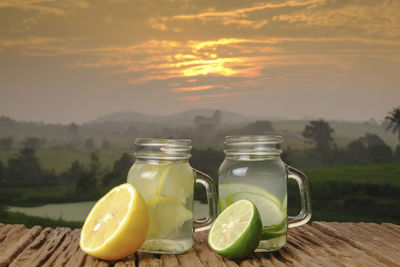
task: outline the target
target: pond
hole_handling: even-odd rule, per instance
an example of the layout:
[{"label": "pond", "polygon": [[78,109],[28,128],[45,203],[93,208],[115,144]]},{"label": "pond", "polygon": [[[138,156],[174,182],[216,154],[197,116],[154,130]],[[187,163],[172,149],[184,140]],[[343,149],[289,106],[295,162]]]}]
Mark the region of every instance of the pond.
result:
[{"label": "pond", "polygon": [[[49,204],[41,206],[35,207],[18,207],[8,206],[8,211],[13,212],[18,212],[26,214],[26,215],[42,217],[52,219],[62,219],[66,221],[84,221],[93,206],[97,202],[93,201],[89,201],[87,202],[64,203],[60,204]],[[198,201],[194,201],[194,216],[197,218],[203,218],[207,216],[208,212],[208,204],[203,204]]]}]

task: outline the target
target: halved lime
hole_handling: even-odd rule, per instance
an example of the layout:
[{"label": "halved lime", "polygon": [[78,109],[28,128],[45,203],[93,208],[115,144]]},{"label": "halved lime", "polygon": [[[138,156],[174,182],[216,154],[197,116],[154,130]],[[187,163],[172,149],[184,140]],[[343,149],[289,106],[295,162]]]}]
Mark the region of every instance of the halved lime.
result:
[{"label": "halved lime", "polygon": [[181,203],[173,199],[169,199],[161,197],[157,197],[148,202],[147,204],[149,211],[150,223],[147,238],[162,238],[176,231],[179,231],[179,228],[188,220],[193,220],[193,213],[185,208]]},{"label": "halved lime", "polygon": [[257,246],[260,240],[262,229],[261,219],[258,211],[255,205],[250,200],[240,200],[227,207],[217,218],[211,227],[208,238],[208,243],[213,250],[219,254],[230,259],[242,259],[252,253]]}]

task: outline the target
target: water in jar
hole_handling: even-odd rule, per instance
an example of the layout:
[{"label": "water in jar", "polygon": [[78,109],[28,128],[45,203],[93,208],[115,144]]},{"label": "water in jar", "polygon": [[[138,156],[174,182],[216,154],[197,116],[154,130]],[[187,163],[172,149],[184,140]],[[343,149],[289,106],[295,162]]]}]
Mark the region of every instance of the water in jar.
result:
[{"label": "water in jar", "polygon": [[225,159],[219,170],[219,206],[221,211],[234,202],[241,199],[247,199],[252,201],[256,206],[261,216],[263,228],[261,240],[256,251],[274,251],[284,246],[286,242],[286,233],[287,227],[286,223],[287,215],[287,196],[286,173],[285,167],[279,157],[268,158],[253,160],[247,160]]},{"label": "water in jar", "polygon": [[141,247],[140,251],[156,253],[181,253],[191,248],[193,243],[192,235],[193,219],[193,205],[194,175],[193,171],[188,162],[176,163],[163,163],[157,162],[153,164],[145,163],[135,163],[129,171],[127,181],[137,188],[143,197],[149,208],[150,224],[149,229],[145,243]]}]

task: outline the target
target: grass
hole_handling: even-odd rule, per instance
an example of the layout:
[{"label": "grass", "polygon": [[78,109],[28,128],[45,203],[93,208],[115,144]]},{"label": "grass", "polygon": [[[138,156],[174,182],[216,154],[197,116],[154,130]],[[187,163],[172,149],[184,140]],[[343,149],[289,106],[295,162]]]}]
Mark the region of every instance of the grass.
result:
[{"label": "grass", "polygon": [[84,222],[72,221],[67,221],[60,219],[55,220],[53,219],[46,218],[34,216],[29,216],[22,213],[16,212],[8,212],[5,208],[0,206],[0,222],[7,224],[23,224],[27,227],[30,228],[36,225],[40,225],[43,227],[50,227],[54,228],[59,227],[68,227],[73,229],[77,228],[81,228]]},{"label": "grass", "polygon": [[[313,220],[332,221],[351,221],[356,222],[360,221],[371,222],[390,222],[400,224],[400,212],[398,208],[400,204],[400,163],[385,164],[327,167],[308,169],[304,171],[310,180],[313,212]],[[20,206],[28,206],[43,205],[49,203],[66,203],[96,200],[108,190],[98,185],[98,191],[82,194],[76,194],[74,185],[64,185],[62,186],[27,188],[0,188],[0,201],[1,205]],[[55,169],[58,163],[59,172],[65,170],[74,159],[86,164],[89,160],[89,152],[57,151],[42,151],[38,153],[40,161]],[[36,224],[53,227],[57,226],[80,227],[79,222],[72,222],[24,215],[18,212],[2,211],[0,206],[0,223],[21,223],[31,226]],[[294,201],[299,195],[297,186],[290,179],[289,188],[289,200],[290,214],[295,214],[299,211],[298,200]],[[121,155],[122,151],[107,151],[99,153],[103,166],[111,165]],[[54,157],[65,157],[65,163]],[[1,151],[0,156],[5,156],[5,151]],[[6,151],[11,155],[16,151]]]},{"label": "grass", "polygon": [[79,193],[75,192],[75,187],[72,185],[63,185],[65,186],[35,187],[27,187],[5,188],[0,188],[0,205],[19,206],[27,207],[32,206],[39,206],[51,203],[62,203],[83,202],[88,201],[97,200],[109,190],[109,188],[99,187],[92,191],[84,193]]},{"label": "grass", "polygon": [[354,166],[332,167],[326,167],[306,170],[305,172],[307,176],[310,180],[311,184],[319,183],[334,182],[348,182],[362,184],[366,184],[366,183],[383,185],[385,184],[395,186],[400,186],[400,163],[393,164],[384,164],[368,165]]},{"label": "grass", "polygon": [[[40,149],[36,151],[36,156],[38,157],[43,169],[48,170],[54,170],[58,174],[68,169],[73,161],[78,160],[80,163],[87,164],[90,162],[90,155],[92,151],[84,151],[62,150],[54,150]],[[103,150],[98,153],[99,157],[102,167],[112,168],[113,164],[125,151],[115,150]],[[19,151],[14,149],[9,150],[0,150],[0,160],[6,165],[8,159],[12,157],[17,155]]]}]

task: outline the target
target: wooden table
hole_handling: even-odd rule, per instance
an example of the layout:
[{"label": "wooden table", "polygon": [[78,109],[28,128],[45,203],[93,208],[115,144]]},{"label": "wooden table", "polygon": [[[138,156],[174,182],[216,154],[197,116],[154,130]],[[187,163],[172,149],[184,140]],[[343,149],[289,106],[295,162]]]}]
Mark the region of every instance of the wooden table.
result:
[{"label": "wooden table", "polygon": [[380,225],[371,223],[356,223],[315,222],[311,224],[289,230],[287,245],[278,252],[270,253],[255,253],[245,260],[238,262],[228,260],[211,251],[207,244],[207,232],[194,234],[195,244],[192,249],[181,255],[157,255],[140,253],[135,257],[112,263],[96,259],[83,253],[78,246],[80,229],[72,230],[68,228],[43,228],[38,226],[28,229],[21,225],[10,225],[0,224],[0,266],[111,266],[119,267],[126,266],[189,266],[193,267],[200,266],[375,266],[400,266],[400,226],[386,223]]}]

